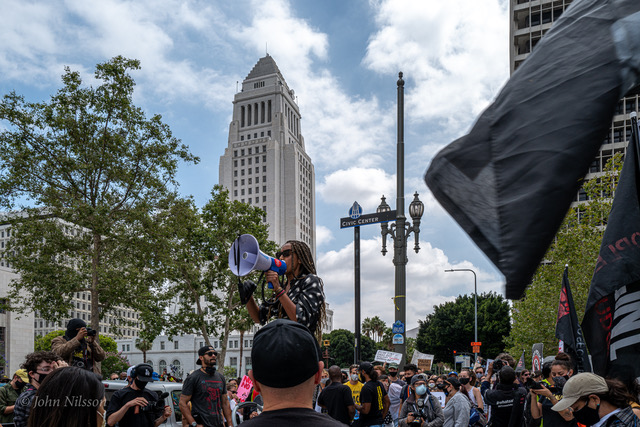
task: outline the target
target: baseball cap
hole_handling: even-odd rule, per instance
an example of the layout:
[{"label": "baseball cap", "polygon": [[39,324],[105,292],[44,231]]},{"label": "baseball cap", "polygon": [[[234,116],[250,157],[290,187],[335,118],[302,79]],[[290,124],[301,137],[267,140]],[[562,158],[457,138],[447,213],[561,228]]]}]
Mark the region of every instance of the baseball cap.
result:
[{"label": "baseball cap", "polygon": [[456,371],[452,371],[447,375],[450,376],[458,376],[458,373]]},{"label": "baseball cap", "polygon": [[146,363],[136,365],[134,374],[136,379],[140,380],[138,381],[150,382],[154,381],[153,374],[153,370],[152,366]]},{"label": "baseball cap", "polygon": [[[207,352],[212,351],[217,355],[217,351],[213,347],[209,345],[210,346],[205,346],[201,347],[198,351],[198,356],[204,356]],[[201,365],[203,363],[202,362],[198,357],[198,360],[196,362],[197,365]]]},{"label": "baseball cap", "polygon": [[388,369],[393,369],[398,370],[398,364],[397,364],[394,363],[390,364]]},{"label": "baseball cap", "polygon": [[422,374],[416,374],[418,375],[414,375],[411,379],[411,385],[414,385],[416,382],[421,381],[427,382],[428,380],[426,375]]},{"label": "baseball cap", "polygon": [[300,384],[306,381],[318,372],[321,352],[317,341],[305,326],[287,319],[278,319],[269,323],[257,331],[254,337],[251,353],[253,376],[260,384],[275,388],[289,388]]},{"label": "baseball cap", "polygon": [[26,383],[29,383],[29,377],[28,377],[26,369],[18,369],[15,373],[14,375],[18,376],[20,379],[21,380]]},{"label": "baseball cap", "polygon": [[450,377],[445,380],[445,383],[449,383],[457,389],[460,387],[461,383],[454,377]]},{"label": "baseball cap", "polygon": [[374,367],[372,363],[367,361],[364,361],[360,364],[359,369],[360,370],[368,374],[370,374],[372,371]]},{"label": "baseball cap", "polygon": [[127,369],[127,377],[132,377],[132,374],[136,366],[137,365],[133,365]]},{"label": "baseball cap", "polygon": [[563,398],[551,408],[555,411],[561,411],[568,408],[576,402],[582,397],[592,394],[599,394],[608,392],[609,388],[604,378],[592,373],[585,372],[573,376],[568,380],[563,388]]}]

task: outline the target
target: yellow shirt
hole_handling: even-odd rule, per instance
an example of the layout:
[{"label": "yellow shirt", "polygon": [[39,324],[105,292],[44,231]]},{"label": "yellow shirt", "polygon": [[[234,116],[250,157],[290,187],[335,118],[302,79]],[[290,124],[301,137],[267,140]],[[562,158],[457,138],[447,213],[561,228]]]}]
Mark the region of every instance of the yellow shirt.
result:
[{"label": "yellow shirt", "polygon": [[360,393],[364,383],[358,382],[354,385],[349,380],[348,382],[344,384],[347,385],[351,390],[352,395],[354,402],[356,405],[360,405]]}]

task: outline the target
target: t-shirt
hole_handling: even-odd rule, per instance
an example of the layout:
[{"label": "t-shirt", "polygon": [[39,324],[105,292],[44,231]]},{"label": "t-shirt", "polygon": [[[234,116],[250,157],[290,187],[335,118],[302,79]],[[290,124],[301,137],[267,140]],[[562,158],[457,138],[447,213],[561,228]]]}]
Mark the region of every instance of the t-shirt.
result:
[{"label": "t-shirt", "polygon": [[199,369],[188,376],[183,385],[182,391],[182,395],[191,396],[191,413],[199,415],[205,427],[218,427],[224,425],[224,419],[222,409],[222,398],[227,399],[226,381],[223,375],[217,371],[212,376]]},{"label": "t-shirt", "polygon": [[[355,405],[360,405],[360,396],[361,388],[362,390],[364,384],[360,382],[358,382],[354,385],[349,380],[345,385],[350,388]],[[359,411],[356,410],[356,415],[355,413],[354,419],[358,419],[359,417]]]},{"label": "t-shirt", "polygon": [[350,388],[341,384],[340,382],[333,382],[322,391],[318,399],[318,404],[327,408],[328,414],[333,418],[347,425],[350,423],[350,418],[348,408],[349,406],[353,406],[354,404]]},{"label": "t-shirt", "polygon": [[384,422],[382,414],[383,406],[383,398],[387,393],[383,385],[378,381],[369,381],[364,384],[360,393],[360,398],[361,404],[370,403],[370,408],[368,414],[360,413],[360,426],[368,426],[382,424]]},{"label": "t-shirt", "polygon": [[[546,427],[573,427],[577,426],[577,421],[574,419],[567,421],[560,415],[560,413],[551,409],[553,405],[551,402],[551,400],[543,396],[540,396],[539,399],[542,409],[542,415],[543,425]],[[563,396],[556,396],[556,400],[560,400]]]},{"label": "t-shirt", "polygon": [[149,403],[145,408],[134,406],[128,409],[123,417],[117,424],[121,427],[146,427],[153,426],[156,418],[156,414],[153,409],[155,403],[158,399],[156,393],[148,390],[135,390],[130,387],[126,387],[115,392],[111,398],[106,413],[107,418],[120,409],[128,402],[139,397],[145,398]]},{"label": "t-shirt", "polygon": [[333,419],[327,414],[321,414],[309,408],[288,408],[279,410],[266,411],[254,418],[241,423],[243,427],[288,427],[286,426],[298,427],[302,426],[307,427],[323,427],[327,426],[344,427],[343,424]]}]

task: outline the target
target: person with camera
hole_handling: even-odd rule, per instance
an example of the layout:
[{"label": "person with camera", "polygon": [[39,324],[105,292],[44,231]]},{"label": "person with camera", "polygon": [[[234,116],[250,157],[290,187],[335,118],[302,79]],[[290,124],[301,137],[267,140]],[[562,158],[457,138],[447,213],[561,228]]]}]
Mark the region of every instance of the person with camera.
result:
[{"label": "person with camera", "polygon": [[490,409],[490,420],[492,427],[513,427],[522,425],[524,409],[524,405],[526,401],[526,390],[517,384],[515,371],[511,366],[502,364],[502,360],[497,360],[489,364],[488,373],[488,377],[498,366],[496,389],[488,389],[487,381],[483,382],[482,388],[487,390],[484,395],[485,403]]},{"label": "person with camera", "polygon": [[429,393],[427,385],[428,380],[425,374],[417,374],[412,377],[410,387],[410,395],[405,401],[402,406],[398,420],[398,427],[414,426],[419,427],[441,427],[444,423],[444,415],[439,400]]},{"label": "person with camera", "polygon": [[105,359],[106,355],[104,351],[96,340],[97,331],[87,327],[83,320],[75,318],[69,321],[65,334],[61,336],[54,338],[51,343],[51,350],[57,354],[71,366],[74,366],[92,371],[101,377],[101,362]]},{"label": "person with camera", "polygon": [[541,418],[544,426],[553,427],[572,427],[578,425],[570,410],[556,412],[551,408],[563,398],[563,388],[567,381],[572,375],[573,371],[571,362],[564,360],[555,360],[549,365],[543,366],[543,373],[548,372],[548,376],[543,384],[531,381],[527,383],[530,393],[530,404],[532,419],[537,421]]},{"label": "person with camera", "polygon": [[121,389],[115,392],[112,396],[105,414],[106,426],[115,426],[117,423],[119,427],[148,427],[152,426],[157,427],[168,419],[171,415],[172,411],[170,407],[163,405],[163,401],[158,401],[158,396],[155,392],[145,389],[148,383],[154,381],[153,376],[153,367],[147,363],[137,364],[132,373],[133,381],[130,386]]}]

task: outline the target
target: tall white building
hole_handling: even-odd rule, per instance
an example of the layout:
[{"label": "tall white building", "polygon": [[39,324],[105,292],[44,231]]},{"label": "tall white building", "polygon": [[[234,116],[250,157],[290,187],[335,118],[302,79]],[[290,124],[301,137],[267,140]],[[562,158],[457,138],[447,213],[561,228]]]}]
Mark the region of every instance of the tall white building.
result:
[{"label": "tall white building", "polygon": [[231,198],[266,210],[266,221],[269,225],[269,239],[281,244],[288,240],[300,240],[308,244],[315,259],[315,175],[313,163],[305,150],[304,138],[301,133],[301,117],[294,91],[290,89],[272,57],[268,55],[259,60],[243,82],[241,91],[235,95],[233,103],[233,116],[229,129],[228,146],[220,159],[219,182],[229,190]]}]

